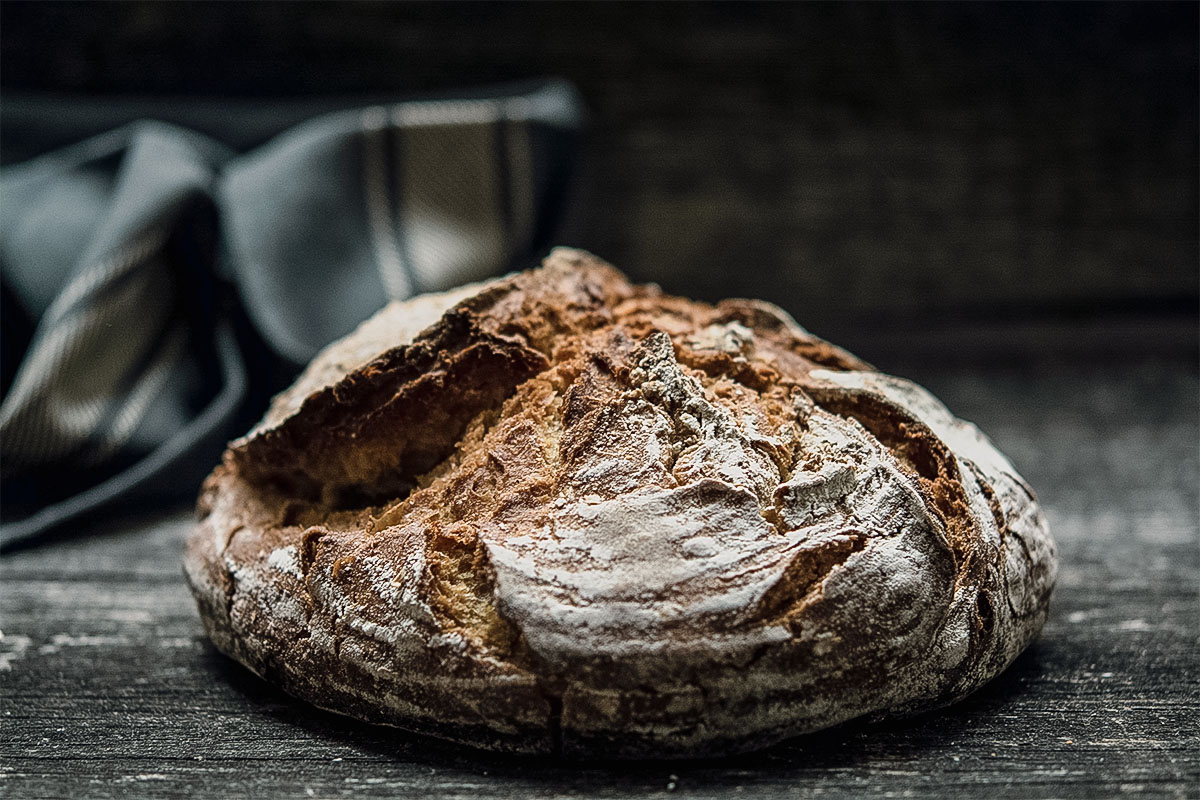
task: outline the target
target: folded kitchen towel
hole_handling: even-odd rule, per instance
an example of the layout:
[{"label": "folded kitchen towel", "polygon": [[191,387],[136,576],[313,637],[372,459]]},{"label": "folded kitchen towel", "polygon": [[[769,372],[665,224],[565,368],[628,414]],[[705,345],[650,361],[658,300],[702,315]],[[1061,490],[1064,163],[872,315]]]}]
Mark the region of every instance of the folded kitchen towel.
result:
[{"label": "folded kitchen towel", "polygon": [[448,99],[400,102],[334,112],[300,123],[244,154],[178,124],[138,121],[0,171],[0,266],[3,400],[0,404],[0,547],[10,546],[117,504],[139,507],[192,493],[228,438],[260,410],[269,392],[316,353],[392,299],[448,287],[528,265],[548,243],[562,208],[583,114],[575,91],[563,82],[546,82],[510,91]]}]

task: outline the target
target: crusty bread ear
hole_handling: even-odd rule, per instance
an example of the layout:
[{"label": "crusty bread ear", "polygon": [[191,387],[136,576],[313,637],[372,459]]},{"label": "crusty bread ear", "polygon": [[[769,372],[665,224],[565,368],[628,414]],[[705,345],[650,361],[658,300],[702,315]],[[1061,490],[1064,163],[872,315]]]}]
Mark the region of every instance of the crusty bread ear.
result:
[{"label": "crusty bread ear", "polygon": [[540,270],[390,306],[354,334],[326,350],[248,436],[234,443],[203,489],[184,563],[207,630],[220,649],[297,696],[330,710],[490,749],[606,757],[695,756],[743,751],[866,714],[906,713],[952,702],[996,675],[1027,645],[1045,620],[1055,567],[1054,548],[1034,496],[1009,463],[973,426],[958,420],[919,386],[888,376],[803,330],[780,309],[757,301],[725,301],[713,307],[630,284],[611,267],[583,252],[558,249]]}]

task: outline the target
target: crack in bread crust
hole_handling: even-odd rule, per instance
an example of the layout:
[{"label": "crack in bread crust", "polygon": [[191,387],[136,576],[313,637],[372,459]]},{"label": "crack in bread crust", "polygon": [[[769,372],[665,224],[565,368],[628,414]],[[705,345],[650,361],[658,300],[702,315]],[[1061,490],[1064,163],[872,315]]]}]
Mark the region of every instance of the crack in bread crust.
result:
[{"label": "crack in bread crust", "polygon": [[747,750],[864,714],[905,713],[954,701],[1001,671],[1042,627],[1053,582],[1055,553],[1040,510],[1024,482],[985,438],[913,384],[890,377],[810,334],[770,304],[736,299],[709,306],[630,284],[611,267],[582,252],[558,249],[543,268],[462,290],[393,306],[321,355],[248,436],[234,443],[205,485],[184,563],[210,636],[220,649],[291,692],[325,708],[491,749],[613,757],[691,756]]}]

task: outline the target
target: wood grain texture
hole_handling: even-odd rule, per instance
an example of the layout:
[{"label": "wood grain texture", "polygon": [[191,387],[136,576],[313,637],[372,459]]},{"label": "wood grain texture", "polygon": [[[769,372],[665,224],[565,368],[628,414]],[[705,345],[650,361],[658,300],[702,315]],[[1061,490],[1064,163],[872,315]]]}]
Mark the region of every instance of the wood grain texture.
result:
[{"label": "wood grain texture", "polygon": [[967,700],[946,710],[882,726],[854,725],[792,740],[757,755],[721,761],[572,766],[551,761],[490,756],[324,714],[290,699],[215,653],[205,640],[179,569],[180,547],[191,520],[187,513],[114,522],[92,536],[67,539],[0,558],[0,697],[0,795],[13,798],[239,796],[377,797],[413,794],[441,797],[822,796],[842,797],[955,796],[1094,798],[1120,794],[1194,798],[1200,775],[1200,663],[1197,632],[1200,561],[1197,379],[1194,354],[1115,363],[1081,359],[996,366],[986,372],[933,362],[880,365],[922,382],[963,417],[978,422],[1038,490],[1060,548],[1061,568],[1049,622],[1040,639],[1001,677]]},{"label": "wood grain texture", "polygon": [[6,103],[4,148],[41,146],[69,124],[57,113],[49,127],[28,127],[17,90],[79,97],[73,117],[103,119],[110,110],[96,96],[178,97],[180,101],[143,104],[138,111],[217,131],[270,98],[350,98],[363,94],[424,92],[550,75],[563,76],[578,85],[592,116],[575,224],[555,241],[601,253],[639,282],[658,281],[670,292],[707,300],[739,295],[776,301],[818,334],[837,342],[862,325],[893,319],[970,318],[979,313],[1022,315],[1033,309],[1182,303],[1195,309],[1197,189],[1197,6],[1193,4],[922,4],[909,8],[879,4],[731,3],[395,3],[115,4],[9,3],[0,37]]}]

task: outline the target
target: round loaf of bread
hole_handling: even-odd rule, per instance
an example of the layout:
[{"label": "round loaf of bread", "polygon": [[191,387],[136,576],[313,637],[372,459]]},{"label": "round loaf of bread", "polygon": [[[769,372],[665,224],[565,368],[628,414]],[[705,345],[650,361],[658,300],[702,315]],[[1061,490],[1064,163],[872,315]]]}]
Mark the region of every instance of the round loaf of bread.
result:
[{"label": "round loaf of bread", "polygon": [[291,694],[331,711],[493,750],[589,757],[691,757],[749,750],[865,715],[906,714],[954,702],[1002,671],[1042,628],[1055,575],[1055,548],[1034,495],[1006,458],[978,431],[911,382],[888,376],[803,329],[770,303],[734,299],[710,306],[631,284],[616,270],[584,252],[558,248],[538,270],[392,305],[321,354],[249,435],[232,443],[203,488],[184,564],[208,634],[219,649]]}]

